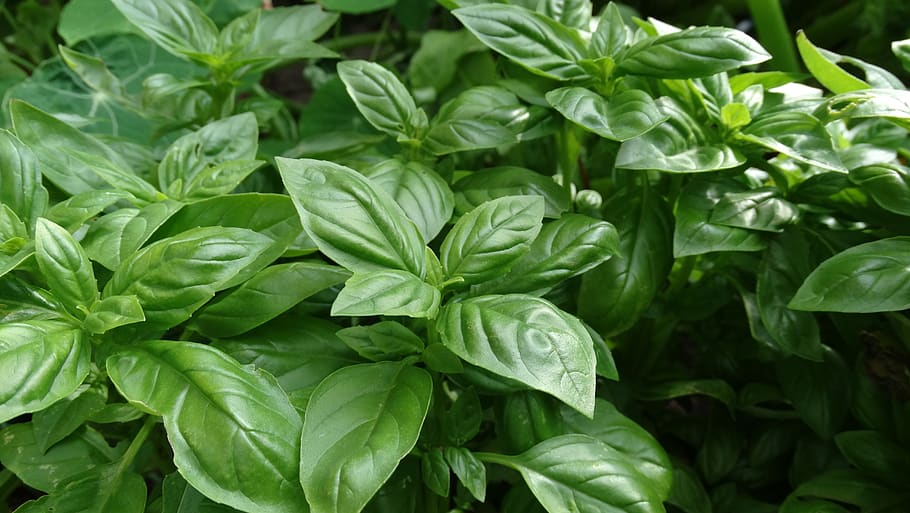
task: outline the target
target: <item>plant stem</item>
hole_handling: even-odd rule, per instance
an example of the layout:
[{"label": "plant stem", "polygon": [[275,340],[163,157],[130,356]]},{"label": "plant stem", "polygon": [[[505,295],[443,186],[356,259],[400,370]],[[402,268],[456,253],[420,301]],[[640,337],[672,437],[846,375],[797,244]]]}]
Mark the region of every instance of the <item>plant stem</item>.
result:
[{"label": "plant stem", "polygon": [[577,173],[577,166],[580,147],[575,130],[574,124],[568,120],[564,120],[561,130],[557,135],[557,144],[559,172],[560,172],[565,190],[571,195],[573,186]]},{"label": "plant stem", "polygon": [[157,417],[150,415],[146,417],[142,426],[124,453],[119,464],[119,471],[122,473],[126,468],[130,466],[141,448],[144,444],[153,427],[157,424]]},{"label": "plant stem", "polygon": [[746,0],[753,20],[756,26],[761,43],[769,50],[773,57],[770,65],[781,71],[799,72],[800,68],[795,49],[794,40],[786,22],[779,0]]}]

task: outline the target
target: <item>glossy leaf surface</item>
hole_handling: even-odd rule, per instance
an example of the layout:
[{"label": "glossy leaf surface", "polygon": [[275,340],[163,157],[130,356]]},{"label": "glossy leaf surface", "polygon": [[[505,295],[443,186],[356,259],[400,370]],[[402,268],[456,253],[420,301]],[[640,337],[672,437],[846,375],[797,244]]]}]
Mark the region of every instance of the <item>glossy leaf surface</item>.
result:
[{"label": "glossy leaf surface", "polygon": [[643,134],[667,119],[647,93],[639,90],[629,90],[614,95],[607,99],[588,89],[580,87],[567,87],[548,92],[546,96],[548,102],[566,118],[603,137],[611,140],[624,141]]},{"label": "glossy leaf surface", "polygon": [[356,272],[345,284],[332,306],[332,315],[345,316],[361,316],[382,315],[433,318],[437,313],[441,299],[439,290],[410,273],[396,270],[386,270],[360,274]]}]

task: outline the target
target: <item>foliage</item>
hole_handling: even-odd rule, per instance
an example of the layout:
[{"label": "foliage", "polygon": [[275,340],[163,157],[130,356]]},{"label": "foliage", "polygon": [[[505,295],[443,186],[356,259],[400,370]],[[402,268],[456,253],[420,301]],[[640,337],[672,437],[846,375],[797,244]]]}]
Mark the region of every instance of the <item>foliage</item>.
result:
[{"label": "foliage", "polygon": [[[901,512],[910,501],[903,477],[910,469],[910,322],[910,236],[905,228],[910,209],[910,94],[897,75],[867,61],[821,48],[801,31],[793,42],[809,74],[778,71],[763,45],[739,29],[717,26],[677,27],[612,3],[596,10],[589,0],[488,2],[475,0],[332,2],[261,9],[259,2],[75,0],[50,4],[63,46],[44,48],[33,41],[53,29],[37,23],[16,33],[12,75],[0,69],[8,127],[0,130],[0,400],[0,508],[20,512],[517,512]],[[268,83],[290,63],[304,64],[311,97],[302,103],[281,97]],[[341,12],[385,20],[378,34],[340,34]],[[374,48],[370,59],[337,59],[362,44]],[[896,41],[892,52],[910,69],[908,41]],[[390,19],[420,36],[393,38]],[[17,12],[28,14],[39,4],[23,0]],[[26,59],[43,60],[35,69],[18,69]],[[78,20],[99,19],[88,32]]]}]

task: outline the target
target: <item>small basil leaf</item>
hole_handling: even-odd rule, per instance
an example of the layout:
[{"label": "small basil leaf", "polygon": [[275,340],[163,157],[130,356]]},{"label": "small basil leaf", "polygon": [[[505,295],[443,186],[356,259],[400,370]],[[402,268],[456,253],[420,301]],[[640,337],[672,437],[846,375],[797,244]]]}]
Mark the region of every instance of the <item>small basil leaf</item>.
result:
[{"label": "small basil leaf", "polygon": [[667,381],[650,384],[640,389],[638,395],[640,399],[648,401],[659,401],[694,395],[704,395],[716,399],[732,410],[736,404],[736,391],[726,382],[719,379],[693,379],[691,380],[681,380]]},{"label": "small basil leaf", "polygon": [[83,383],[75,392],[45,409],[34,413],[32,417],[35,440],[41,451],[46,453],[53,445],[67,437],[77,430],[85,422],[104,407],[108,398],[108,388],[105,382]]},{"label": "small basil leaf", "polygon": [[813,114],[817,118],[826,124],[839,119],[885,118],[897,122],[906,128],[910,117],[910,91],[887,89],[866,89],[839,94],[831,97],[817,107]]},{"label": "small basil leaf", "polygon": [[55,205],[48,210],[45,217],[70,231],[75,231],[87,221],[108,207],[122,200],[128,200],[133,197],[125,192],[107,189],[109,190],[94,190],[77,194]]},{"label": "small basil leaf", "polygon": [[485,169],[472,173],[458,180],[453,187],[455,194],[455,212],[460,216],[468,213],[487,201],[497,198],[508,196],[537,195],[545,199],[545,217],[556,218],[569,209],[571,199],[568,192],[550,177],[524,168],[507,166]]},{"label": "small basil leaf", "polygon": [[632,32],[626,25],[622,17],[621,11],[615,3],[609,2],[602,12],[599,22],[591,38],[591,51],[594,57],[614,57],[625,48],[632,40]]},{"label": "small basil leaf", "polygon": [[677,208],[677,220],[674,233],[673,246],[674,257],[678,257],[722,251],[757,251],[765,248],[764,238],[758,233],[747,229],[710,223],[713,210],[727,194],[744,192],[747,187],[732,179],[723,177],[710,180],[704,179],[691,181],[681,192]]},{"label": "small basil leaf", "polygon": [[418,110],[413,98],[397,77],[390,71],[378,64],[360,60],[340,62],[337,67],[338,73],[352,99],[361,113],[374,127],[395,137],[402,136],[416,140],[427,127],[419,124],[414,125],[413,121]]},{"label": "small basil leaf", "polygon": [[590,0],[544,0],[537,6],[537,11],[566,26],[577,28],[588,31],[593,7]]},{"label": "small basil leaf", "polygon": [[58,513],[79,513],[89,511],[100,513],[144,513],[147,497],[146,484],[142,476],[130,471],[118,463],[100,466],[77,475],[63,487],[56,490],[51,494],[26,503],[16,510],[19,513],[44,513],[50,511]]},{"label": "small basil leaf", "polygon": [[300,478],[308,502],[313,510],[329,513],[342,513],[360,511],[390,477],[399,463],[415,445],[429,407],[433,384],[430,375],[424,370],[402,363],[382,362],[345,367],[326,378],[314,391],[308,405],[301,437]]},{"label": "small basil leaf", "polygon": [[441,299],[440,291],[411,273],[397,270],[384,270],[365,273],[356,273],[348,280],[334,302],[331,311],[332,316],[369,316],[376,315],[405,316],[423,318],[434,318],[438,311]]},{"label": "small basil leaf", "polygon": [[424,485],[439,496],[448,498],[450,491],[450,471],[448,463],[446,461],[442,450],[434,448],[426,452],[421,457],[421,465],[423,481]]},{"label": "small basil leaf", "polygon": [[125,208],[106,214],[90,225],[82,242],[86,252],[91,259],[111,270],[116,270],[122,261],[134,253],[147,242],[154,232],[184,205],[177,202],[170,200],[150,204],[141,209]]},{"label": "small basil leaf", "polygon": [[453,472],[459,480],[478,501],[484,502],[487,482],[486,473],[486,469],[482,462],[467,448],[459,447],[445,447],[444,452],[445,460]]},{"label": "small basil leaf", "polygon": [[627,90],[614,95],[607,99],[583,87],[565,87],[548,92],[546,96],[547,101],[566,118],[595,133],[610,140],[623,141],[642,135],[667,119],[650,96],[642,90]]},{"label": "small basil leaf", "polygon": [[368,326],[354,326],[340,330],[337,334],[345,343],[363,357],[373,361],[394,360],[421,353],[424,348],[424,343],[418,336],[402,324],[392,321],[384,321]]},{"label": "small basil leaf", "polygon": [[32,230],[39,215],[43,215],[48,205],[48,193],[41,182],[41,174],[38,160],[33,152],[22,142],[7,130],[0,130],[0,169],[5,170],[0,176],[0,203],[14,212]]},{"label": "small basil leaf", "polygon": [[835,59],[829,58],[838,54],[828,55],[829,53],[817,47],[809,40],[801,29],[797,34],[796,40],[798,49],[805,65],[812,75],[825,87],[835,94],[870,88],[869,84],[853,76],[838,66]]},{"label": "small basil leaf", "polygon": [[548,109],[535,105],[525,106],[514,93],[503,87],[495,86],[477,86],[466,90],[453,99],[442,105],[431,123],[434,127],[454,121],[477,121],[484,126],[489,126],[498,134],[503,127],[515,136],[489,134],[473,135],[469,137],[485,137],[492,141],[497,137],[504,142],[500,144],[529,140],[547,135],[553,132],[556,128]]},{"label": "small basil leaf", "polygon": [[596,359],[591,338],[581,322],[542,299],[523,295],[481,296],[446,305],[441,311],[438,323],[442,343],[460,357],[470,363],[554,396],[588,416],[593,414]]},{"label": "small basil leaf", "polygon": [[36,257],[39,267],[53,294],[62,301],[69,313],[78,318],[83,318],[89,308],[99,297],[98,288],[91,262],[83,249],[70,233],[63,228],[44,218],[38,218],[35,235]]},{"label": "small basil leaf", "polygon": [[509,196],[488,201],[461,217],[443,241],[440,251],[440,260],[447,277],[463,277],[465,283],[470,284],[483,282],[508,271],[521,256],[526,253],[540,230],[544,211],[544,200],[535,196]]},{"label": "small basil leaf", "polygon": [[436,124],[431,128],[423,142],[427,150],[436,155],[446,155],[451,153],[497,147],[518,142],[516,135],[511,131],[495,121],[461,120],[456,119]]},{"label": "small basil leaf", "polygon": [[82,324],[83,329],[94,334],[102,334],[117,327],[144,321],[145,317],[141,304],[136,296],[113,295],[105,298],[93,304]]},{"label": "small basil leaf", "polygon": [[562,418],[559,413],[559,403],[554,398],[537,391],[529,391],[525,390],[510,394],[506,397],[502,410],[501,419],[496,426],[501,433],[505,449],[509,452],[524,452],[540,442],[564,433]]}]

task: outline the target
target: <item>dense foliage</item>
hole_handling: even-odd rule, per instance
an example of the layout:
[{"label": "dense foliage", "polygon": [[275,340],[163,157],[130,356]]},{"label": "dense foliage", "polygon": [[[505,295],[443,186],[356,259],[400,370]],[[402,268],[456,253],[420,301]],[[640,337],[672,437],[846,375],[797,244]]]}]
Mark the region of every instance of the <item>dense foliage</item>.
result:
[{"label": "dense foliage", "polygon": [[[902,513],[910,506],[910,322],[903,311],[910,308],[910,94],[898,75],[864,60],[822,49],[801,32],[791,40],[776,2],[750,2],[762,42],[735,28],[707,24],[681,28],[613,3],[595,7],[590,0],[439,0],[332,0],[280,7],[254,0],[73,0],[64,4],[26,0],[0,6],[14,32],[0,49],[0,80],[5,128],[0,139],[0,510],[20,512],[481,513],[659,513]],[[910,39],[893,43],[893,55],[910,71]]]}]

